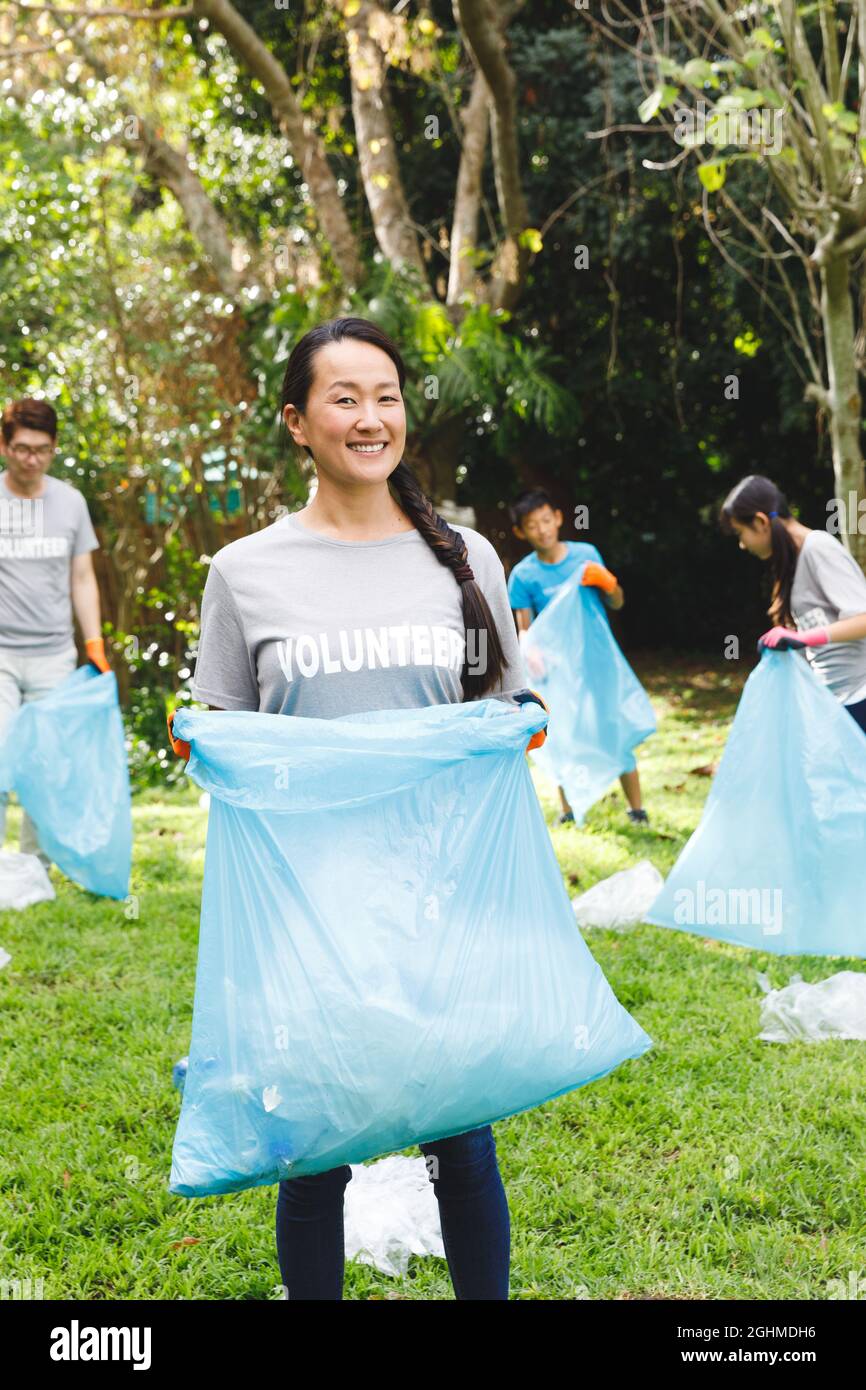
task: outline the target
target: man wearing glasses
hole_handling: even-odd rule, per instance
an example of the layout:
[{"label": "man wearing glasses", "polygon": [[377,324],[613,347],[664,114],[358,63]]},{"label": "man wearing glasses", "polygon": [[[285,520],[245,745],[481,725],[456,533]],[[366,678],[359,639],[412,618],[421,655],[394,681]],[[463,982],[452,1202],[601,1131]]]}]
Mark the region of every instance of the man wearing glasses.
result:
[{"label": "man wearing glasses", "polygon": [[[7,405],[0,418],[0,452],[6,467],[0,474],[0,742],[8,724],[22,702],[38,700],[72,674],[78,662],[71,613],[78,618],[89,661],[100,671],[109,671],[102,638],[99,593],[90,553],[99,547],[83,495],[70,484],[47,474],[56,450],[57,416],[48,402],[26,398]],[[24,813],[20,841],[21,852],[41,854],[35,829]],[[0,847],[5,837],[6,795],[0,793]]]}]

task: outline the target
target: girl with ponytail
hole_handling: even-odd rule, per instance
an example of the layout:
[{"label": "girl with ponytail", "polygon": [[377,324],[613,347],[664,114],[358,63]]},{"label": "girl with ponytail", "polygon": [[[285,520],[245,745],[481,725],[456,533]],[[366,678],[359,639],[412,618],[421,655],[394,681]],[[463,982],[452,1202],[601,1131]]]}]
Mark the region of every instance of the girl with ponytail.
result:
[{"label": "girl with ponytail", "polygon": [[768,648],[803,648],[816,673],[866,733],[866,577],[848,551],[826,530],[810,529],[792,517],[785,496],[771,480],[756,474],[743,479],[729,494],[722,506],[720,519],[723,530],[738,537],[741,548],[770,564],[773,582],[769,615],[774,626],[759,639]]},{"label": "girl with ponytail", "polygon": [[[222,549],[212,560],[204,594],[193,696],[213,707],[328,718],[380,709],[418,707],[490,696],[518,704],[533,696],[527,690],[501,562],[487,539],[469,528],[453,529],[435,510],[402,460],[406,440],[405,367],[396,345],[374,324],[361,318],[339,318],[308,331],[291,352],[283,384],[281,417],[294,442],[316,462],[316,496],[299,511]],[[491,1126],[420,1146],[437,1161],[432,1173],[450,1275],[458,1300],[508,1298],[509,1216]],[[281,1273],[290,1299],[340,1300],[344,1268],[343,1197],[352,1171],[347,1166],[280,1182],[275,1228]]]}]

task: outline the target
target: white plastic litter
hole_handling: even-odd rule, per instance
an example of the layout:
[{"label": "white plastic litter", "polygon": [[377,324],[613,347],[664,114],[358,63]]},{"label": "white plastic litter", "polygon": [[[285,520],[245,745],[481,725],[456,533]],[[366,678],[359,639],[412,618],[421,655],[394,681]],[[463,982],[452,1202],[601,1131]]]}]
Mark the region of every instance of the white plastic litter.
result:
[{"label": "white plastic litter", "polygon": [[577,924],[582,927],[600,927],[621,929],[641,922],[663,887],[664,877],[649,860],[642,860],[632,868],[618,872],[601,881],[572,901]]},{"label": "white plastic litter", "polygon": [[438,1206],[425,1159],[398,1155],[387,1157],[370,1164],[351,1165],[352,1180],[347,1184],[344,1207],[344,1222],[346,1257],[373,1266],[385,1274],[399,1276],[406,1275],[410,1254],[444,1257]]},{"label": "white plastic litter", "polygon": [[[759,1039],[772,1042],[808,1041],[813,1042],[835,1039],[866,1041],[866,973],[842,971],[818,983],[808,983],[797,977],[787,986],[777,990],[769,989],[761,1002]],[[765,989],[769,982],[759,977],[760,986]]]},{"label": "white plastic litter", "polygon": [[56,896],[46,870],[38,856],[7,851],[0,851],[0,908],[22,909],[42,901],[53,900]]},{"label": "white plastic litter", "polygon": [[8,952],[4,949],[0,947],[0,969],[6,966],[12,959]]}]

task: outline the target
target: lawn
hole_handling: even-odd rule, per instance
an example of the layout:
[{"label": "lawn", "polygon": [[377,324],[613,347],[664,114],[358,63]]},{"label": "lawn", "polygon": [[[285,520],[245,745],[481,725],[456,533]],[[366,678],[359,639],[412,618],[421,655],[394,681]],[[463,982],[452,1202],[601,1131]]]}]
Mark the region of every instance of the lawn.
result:
[{"label": "lawn", "polygon": [[[866,1156],[864,1145],[866,1043],[771,1045],[758,1041],[758,970],[783,985],[795,970],[812,980],[864,963],[848,959],[780,958],[646,925],[623,933],[589,930],[585,937],[618,996],[655,1041],[652,1051],[595,1084],[495,1126],[497,1145],[513,1220],[512,1297],[528,1299],[825,1299],[834,1281],[864,1276]],[[185,785],[164,795],[150,790],[134,798],[135,850],[131,905],[91,897],[53,871],[57,901],[0,915],[0,942],[13,959],[0,973],[4,1138],[0,1169],[0,1279],[39,1281],[44,1299],[270,1299],[280,1296],[273,1232],[275,1188],[194,1201],[168,1195],[167,1184],[179,1096],[171,1084],[171,1066],[189,1047],[206,819],[197,788]],[[729,663],[655,659],[635,662],[659,715],[660,729],[639,757],[650,828],[631,826],[618,787],[591,811],[584,827],[552,827],[553,840],[571,894],[644,857],[666,874],[697,820],[745,677]],[[434,1299],[453,1297],[444,1261],[416,1258],[402,1281],[350,1262],[344,1297]],[[550,821],[555,812],[551,787],[539,790]],[[17,811],[9,819],[17,848]]]}]

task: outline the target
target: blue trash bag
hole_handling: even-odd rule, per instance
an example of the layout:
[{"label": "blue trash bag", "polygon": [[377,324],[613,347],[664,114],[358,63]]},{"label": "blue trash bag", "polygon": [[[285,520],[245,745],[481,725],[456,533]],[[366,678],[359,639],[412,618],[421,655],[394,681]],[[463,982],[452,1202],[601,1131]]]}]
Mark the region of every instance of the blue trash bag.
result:
[{"label": "blue trash bag", "polygon": [[547,721],[539,705],[515,710],[497,699],[324,720],[257,713],[177,711],[174,733],[191,744],[189,776],[211,794],[189,1066],[173,1151],[170,1191],[190,1198],[225,1193],[327,1170],[483,1126],[591,1082],[651,1046],[649,1038],[618,1002],[579,934],[526,763],[525,744]]},{"label": "blue trash bag", "polygon": [[94,894],[122,899],[129,893],[132,835],[129,779],[124,733],[114,673],[99,673],[88,663],[43,697],[22,705],[9,724],[0,753],[0,791],[14,791],[36,827],[42,850],[66,875]]},{"label": "blue trash bag", "polygon": [[603,601],[595,587],[580,585],[583,565],[529,626],[524,658],[533,688],[540,693],[551,711],[547,741],[532,754],[541,770],[563,787],[578,824],[582,823],[588,810],[622,772],[635,770],[634,749],[657,728],[650,701],[624,656],[610,628]]},{"label": "blue trash bag", "polygon": [[866,740],[853,719],[821,683],[798,652],[766,650],[747,682],[699,825],[684,848],[645,921],[777,954],[866,956]]}]

